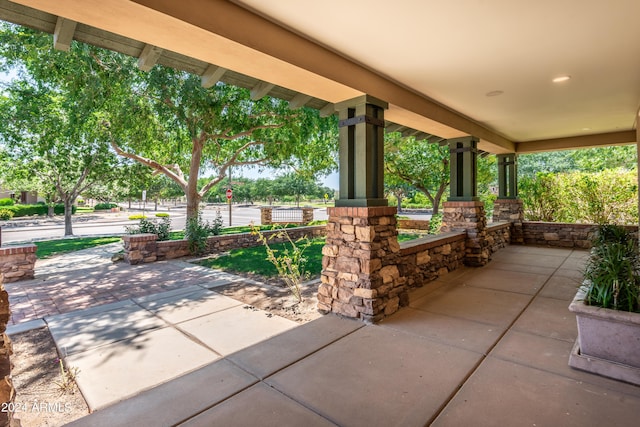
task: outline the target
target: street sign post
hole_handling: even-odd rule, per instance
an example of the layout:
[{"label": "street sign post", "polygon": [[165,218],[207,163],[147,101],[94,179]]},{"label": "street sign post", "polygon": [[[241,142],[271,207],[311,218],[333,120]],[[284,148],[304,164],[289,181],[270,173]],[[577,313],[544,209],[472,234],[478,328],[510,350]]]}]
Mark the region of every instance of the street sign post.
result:
[{"label": "street sign post", "polygon": [[229,226],[232,226],[232,199],[233,193],[231,188],[230,188],[226,190],[226,195],[228,202],[229,206],[228,211],[229,209]]}]

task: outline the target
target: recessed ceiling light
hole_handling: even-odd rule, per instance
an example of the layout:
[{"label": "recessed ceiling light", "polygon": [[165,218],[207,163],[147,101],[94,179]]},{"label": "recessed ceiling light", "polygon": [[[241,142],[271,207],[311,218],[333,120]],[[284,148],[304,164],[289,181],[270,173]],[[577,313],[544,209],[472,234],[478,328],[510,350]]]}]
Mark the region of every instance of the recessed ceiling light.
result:
[{"label": "recessed ceiling light", "polygon": [[565,76],[560,76],[553,79],[552,81],[555,83],[559,83],[567,81],[571,79],[571,76],[567,75],[563,75]]},{"label": "recessed ceiling light", "polygon": [[495,90],[487,93],[486,94],[487,97],[492,97],[502,95],[504,92],[500,90]]},{"label": "recessed ceiling light", "polygon": [[583,130],[581,131],[588,131],[592,129],[589,127],[585,127],[581,129]]}]

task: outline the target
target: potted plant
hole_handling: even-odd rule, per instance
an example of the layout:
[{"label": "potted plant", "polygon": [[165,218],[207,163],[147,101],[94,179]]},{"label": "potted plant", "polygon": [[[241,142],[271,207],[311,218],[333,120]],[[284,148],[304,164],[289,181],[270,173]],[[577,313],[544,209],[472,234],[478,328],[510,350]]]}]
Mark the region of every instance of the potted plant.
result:
[{"label": "potted plant", "polygon": [[625,227],[607,224],[598,227],[584,274],[584,280],[569,308],[576,316],[578,328],[578,337],[569,364],[573,367],[633,383],[640,384],[640,257],[637,240]]}]

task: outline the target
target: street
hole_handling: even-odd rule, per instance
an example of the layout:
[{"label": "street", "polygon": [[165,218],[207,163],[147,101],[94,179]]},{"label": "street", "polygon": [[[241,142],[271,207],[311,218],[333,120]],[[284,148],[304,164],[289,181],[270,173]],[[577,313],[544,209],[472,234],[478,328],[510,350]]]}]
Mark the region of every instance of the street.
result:
[{"label": "street", "polygon": [[[125,227],[135,226],[140,221],[127,219],[131,214],[142,214],[143,210],[135,207],[125,212],[108,212],[77,214],[73,216],[73,231],[75,236],[91,236],[120,235],[126,233]],[[60,238],[64,237],[64,220],[61,215],[54,218],[18,218],[11,221],[11,226],[0,224],[1,230],[1,240],[3,244]],[[248,225],[251,223],[260,224],[260,211],[259,206],[243,206],[232,206],[231,226],[238,226]],[[156,212],[165,212],[170,214],[172,230],[181,230],[185,228],[186,211],[185,207],[160,207],[158,211],[144,210],[145,215],[152,220]],[[228,206],[207,206],[202,211],[203,219],[210,222],[214,220],[219,209],[225,227],[229,225],[229,215]],[[314,208],[314,220],[327,220],[326,208]],[[429,219],[431,215],[426,213],[409,213],[403,212],[401,215],[414,219]]]},{"label": "street", "polygon": [[[128,220],[129,215],[142,213],[141,209],[134,208],[125,212],[112,213],[112,212],[81,214],[73,215],[73,231],[75,236],[120,235],[126,232],[125,227],[137,225],[139,220]],[[18,218],[12,221],[14,226],[2,226],[1,237],[2,244],[64,237],[64,220],[62,216],[58,216],[52,219],[46,218],[32,218],[22,219]],[[231,222],[233,226],[247,225],[251,223],[260,224],[260,210],[258,206],[233,206]],[[167,209],[162,208],[157,211],[146,209],[145,214],[148,218],[153,219],[156,212],[166,212],[170,214],[172,230],[184,230],[186,215],[185,208],[179,208],[171,207]],[[229,225],[229,212],[227,206],[208,206],[202,210],[203,219],[210,222],[214,220],[219,209],[225,227]],[[314,209],[314,219],[319,220],[327,219],[326,209]]]}]

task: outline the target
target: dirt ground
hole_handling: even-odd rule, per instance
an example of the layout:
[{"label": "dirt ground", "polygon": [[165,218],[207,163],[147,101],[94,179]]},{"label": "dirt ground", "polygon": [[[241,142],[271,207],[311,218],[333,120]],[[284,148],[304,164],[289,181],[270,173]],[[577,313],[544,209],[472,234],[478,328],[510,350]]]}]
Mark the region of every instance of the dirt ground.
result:
[{"label": "dirt ground", "polygon": [[12,336],[14,354],[11,359],[14,365],[12,372],[13,381],[16,392],[14,419],[19,419],[22,427],[61,426],[88,414],[88,407],[74,382],[66,391],[60,386],[62,378],[57,351],[53,340],[47,328],[41,328]]},{"label": "dirt ground", "polygon": [[[58,384],[62,379],[56,346],[47,328],[41,328],[12,336],[14,353],[12,359],[14,366],[12,373],[14,385],[17,392],[15,402],[15,418],[20,420],[22,427],[50,427],[63,425],[88,414],[88,407],[74,382],[72,389],[63,392]],[[305,323],[321,316],[317,309],[317,292],[319,280],[309,282],[302,287],[303,302],[297,303],[289,290],[276,278],[261,285],[239,283],[213,288],[214,291],[241,301],[251,307],[267,311],[274,315],[284,317],[299,323]],[[266,281],[260,276],[252,279]]]}]

